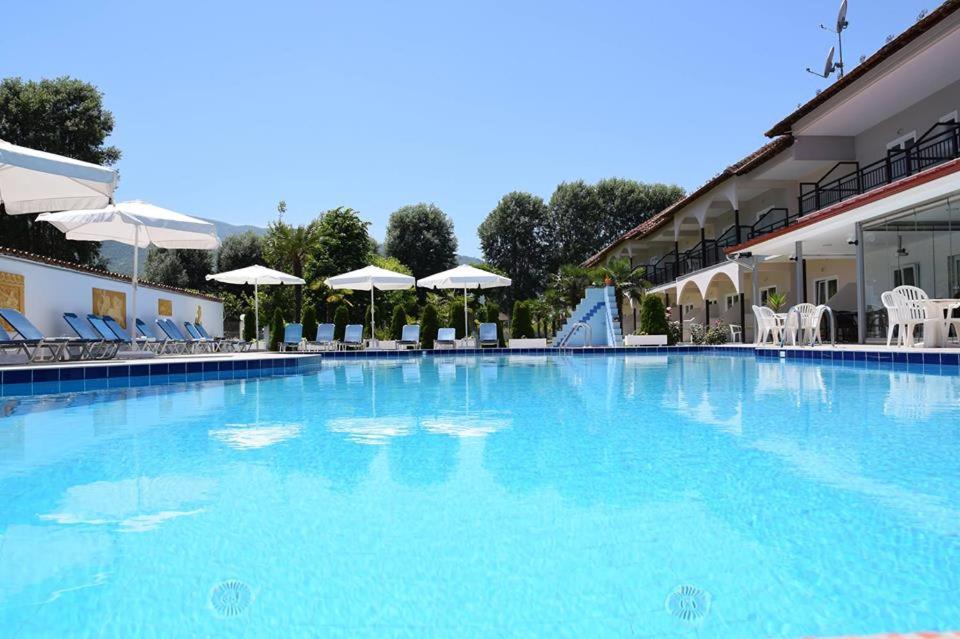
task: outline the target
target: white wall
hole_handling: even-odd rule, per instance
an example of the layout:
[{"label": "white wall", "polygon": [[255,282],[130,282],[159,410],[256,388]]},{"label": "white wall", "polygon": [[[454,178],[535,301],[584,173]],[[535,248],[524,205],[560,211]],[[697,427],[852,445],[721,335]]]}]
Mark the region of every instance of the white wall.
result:
[{"label": "white wall", "polygon": [[[130,316],[132,300],[132,285],[128,282],[0,254],[0,271],[22,275],[24,279],[25,314],[32,323],[47,336],[74,335],[62,317],[64,312],[73,312],[83,316],[93,311],[93,287],[126,293],[127,312]],[[153,323],[157,315],[158,299],[168,299],[172,301],[173,311],[172,319],[182,330],[182,321],[194,321],[198,305],[202,310],[202,321],[205,328],[213,335],[222,335],[223,311],[222,303],[212,299],[141,285],[138,289],[138,316],[149,324]]]}]

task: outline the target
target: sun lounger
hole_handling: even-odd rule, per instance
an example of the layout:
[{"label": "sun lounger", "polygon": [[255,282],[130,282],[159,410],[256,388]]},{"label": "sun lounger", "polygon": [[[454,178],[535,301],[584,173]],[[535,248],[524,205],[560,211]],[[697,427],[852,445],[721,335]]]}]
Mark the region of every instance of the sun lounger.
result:
[{"label": "sun lounger", "polygon": [[198,348],[202,348],[209,351],[209,346],[205,341],[186,336],[176,325],[170,318],[157,318],[156,323],[165,334],[172,339],[184,343],[188,352],[192,353],[196,353]]},{"label": "sun lounger", "polygon": [[138,348],[139,345],[133,342],[129,335],[118,323],[114,322],[121,333],[117,333],[114,329],[107,324],[104,318],[95,314],[88,314],[87,319],[96,332],[100,335],[108,342],[116,345],[117,350],[113,355],[125,359],[143,359],[155,357],[156,353],[149,350]]},{"label": "sun lounger", "polygon": [[109,336],[105,336],[98,332],[86,321],[74,313],[64,313],[63,318],[68,325],[76,334],[81,348],[78,359],[110,359],[116,356],[120,346],[119,341],[111,332]]},{"label": "sun lounger", "polygon": [[292,348],[292,350],[299,350],[302,338],[303,326],[299,323],[289,323],[285,325],[283,339],[278,345],[280,351],[284,352]]},{"label": "sun lounger", "polygon": [[407,324],[402,328],[401,338],[397,343],[397,348],[409,348],[420,349],[420,328],[419,324]]},{"label": "sun lounger", "polygon": [[363,325],[347,325],[345,328],[344,339],[341,345],[342,348],[347,349],[359,349],[363,348]]},{"label": "sun lounger", "polygon": [[455,328],[444,327],[446,328],[439,328],[436,339],[434,341],[434,349],[456,348]]},{"label": "sun lounger", "polygon": [[142,320],[138,318],[135,322],[137,330],[141,336],[159,344],[157,351],[158,354],[173,353],[182,353],[187,351],[187,344],[170,338],[165,331],[161,331],[160,335],[154,332],[152,328]]},{"label": "sun lounger", "polygon": [[192,340],[200,346],[205,348],[211,352],[215,352],[221,350],[221,344],[215,340],[206,338],[202,335],[193,323],[185,320],[183,323],[189,337]]},{"label": "sun lounger", "polygon": [[238,352],[246,350],[249,348],[249,344],[241,339],[221,337],[214,337],[209,334],[201,323],[194,323],[195,327],[202,337],[219,342],[221,352],[226,347],[233,351]]},{"label": "sun lounger", "polygon": [[326,324],[318,324],[316,339],[306,343],[307,350],[328,350],[336,348],[336,342],[334,338],[335,328],[335,324],[330,323]]},{"label": "sun lounger", "polygon": [[[47,338],[24,316],[17,310],[3,307],[0,311],[0,317],[10,325],[19,337],[10,339],[9,342],[17,345],[27,358],[28,362],[51,361],[57,361],[62,358],[68,345],[74,344],[79,346],[79,340],[65,337]],[[43,353],[48,353],[49,357],[44,358]]]},{"label": "sun lounger", "polygon": [[117,320],[108,315],[104,315],[101,319],[112,332],[118,338],[124,343],[129,345],[135,349],[160,354],[162,343],[155,338],[150,338],[143,336],[134,338],[121,326]]},{"label": "sun lounger", "polygon": [[495,347],[499,347],[499,341],[497,327],[497,323],[483,323],[479,325],[478,332],[478,344],[480,348],[490,346]]}]

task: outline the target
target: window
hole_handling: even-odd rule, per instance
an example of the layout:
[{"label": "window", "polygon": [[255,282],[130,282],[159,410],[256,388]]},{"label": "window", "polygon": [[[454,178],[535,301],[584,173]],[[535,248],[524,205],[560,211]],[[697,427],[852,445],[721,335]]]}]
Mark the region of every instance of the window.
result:
[{"label": "window", "polygon": [[739,295],[735,293],[731,294],[726,294],[724,300],[724,310],[728,311],[735,307],[739,302]]},{"label": "window", "polygon": [[769,287],[761,288],[760,293],[760,305],[764,307],[767,303],[768,298],[771,293],[777,293],[777,286],[771,286]]},{"label": "window", "polygon": [[948,260],[949,282],[949,296],[956,297],[960,291],[960,255],[951,255]]},{"label": "window", "polygon": [[834,277],[830,278],[819,279],[814,281],[815,295],[815,303],[818,305],[825,304],[838,292],[838,279]]},{"label": "window", "polygon": [[907,175],[910,171],[908,164],[908,157],[906,152],[916,144],[916,132],[914,131],[887,144],[888,162],[890,175],[890,179],[894,180]]},{"label": "window", "polygon": [[894,287],[902,286],[906,285],[920,287],[919,272],[919,264],[907,264],[899,267],[894,270]]},{"label": "window", "polygon": [[683,307],[683,312],[685,317],[693,314],[694,310],[694,305],[692,304],[684,304]]}]

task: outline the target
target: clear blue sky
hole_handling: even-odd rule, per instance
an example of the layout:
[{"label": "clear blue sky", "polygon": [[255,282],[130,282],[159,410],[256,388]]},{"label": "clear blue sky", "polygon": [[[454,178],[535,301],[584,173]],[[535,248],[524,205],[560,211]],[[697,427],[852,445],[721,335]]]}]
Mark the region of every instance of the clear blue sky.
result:
[{"label": "clear blue sky", "polygon": [[[827,83],[802,71],[806,66],[819,67],[832,40],[817,24],[834,22],[839,0],[638,2],[444,2],[83,2],[7,2],[0,46],[0,74],[35,79],[66,74],[97,84],[117,119],[112,142],[122,149],[120,199],[141,198],[188,213],[235,223],[267,224],[279,199],[288,201],[288,221],[300,222],[336,205],[351,205],[373,224],[370,232],[381,242],[388,215],[399,206],[420,201],[434,202],[454,218],[461,253],[480,255],[476,227],[504,193],[524,189],[548,198],[559,181],[615,176],[678,183],[689,190],[763,143],[763,132]],[[937,0],[852,0],[845,44],[848,68],[914,22],[921,9],[937,7]]]}]

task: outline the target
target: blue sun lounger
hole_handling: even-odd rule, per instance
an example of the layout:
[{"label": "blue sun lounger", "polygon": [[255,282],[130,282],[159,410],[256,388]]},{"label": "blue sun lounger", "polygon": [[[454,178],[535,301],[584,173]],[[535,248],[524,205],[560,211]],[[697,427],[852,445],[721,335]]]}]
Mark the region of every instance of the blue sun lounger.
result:
[{"label": "blue sun lounger", "polygon": [[[10,325],[18,337],[13,339],[8,333],[8,342],[15,345],[26,355],[28,362],[55,361],[62,359],[68,345],[81,346],[78,339],[63,337],[47,338],[19,311],[9,308],[1,308],[0,317]],[[49,357],[43,357],[43,353],[48,353]]]},{"label": "blue sun lounger", "polygon": [[157,352],[159,354],[180,352],[181,353],[186,352],[187,347],[185,343],[171,338],[166,334],[166,331],[161,331],[161,336],[159,336],[142,320],[138,318],[135,321],[137,330],[141,336],[159,344]]},{"label": "blue sun lounger", "polygon": [[235,338],[215,337],[209,334],[201,323],[194,323],[194,326],[201,336],[207,339],[219,343],[221,352],[225,346],[233,351],[238,352],[247,350],[250,347],[248,343],[240,339]]},{"label": "blue sun lounger", "polygon": [[282,340],[278,345],[281,352],[285,352],[289,348],[293,350],[299,350],[302,338],[303,326],[299,323],[287,323],[284,328],[284,334]]},{"label": "blue sun lounger", "polygon": [[408,348],[420,349],[420,324],[407,324],[402,328],[401,338],[397,343],[398,348]]},{"label": "blue sun lounger", "polygon": [[488,346],[497,347],[499,346],[499,341],[497,327],[497,323],[483,323],[479,325],[478,334],[478,344],[480,348]]},{"label": "blue sun lounger", "polygon": [[329,350],[336,347],[336,340],[334,339],[335,329],[335,325],[331,323],[319,324],[317,330],[316,339],[306,343],[307,350],[319,349],[320,350]]},{"label": "blue sun lounger", "polygon": [[340,346],[345,349],[359,349],[363,348],[363,326],[354,324],[345,326],[344,338]]},{"label": "blue sun lounger", "polygon": [[139,349],[137,344],[133,343],[128,334],[117,323],[117,327],[123,334],[119,334],[107,324],[104,318],[95,314],[88,314],[87,319],[96,332],[102,336],[107,342],[115,345],[117,350],[113,355],[127,359],[137,359],[150,358],[156,356],[156,353],[145,349]]},{"label": "blue sun lounger", "polygon": [[106,315],[101,318],[103,322],[113,333],[118,338],[124,343],[130,345],[132,348],[144,351],[152,352],[159,354],[163,343],[155,338],[142,336],[135,339],[121,326],[117,320],[108,315]]},{"label": "blue sun lounger", "polygon": [[193,323],[185,320],[183,323],[189,337],[192,340],[200,346],[204,347],[211,352],[219,351],[222,345],[215,340],[206,338],[202,335]]},{"label": "blue sun lounger", "polygon": [[116,356],[120,346],[119,341],[111,332],[109,337],[98,332],[86,321],[74,313],[63,313],[63,318],[70,328],[76,333],[81,349],[78,359],[110,359]]},{"label": "blue sun lounger", "polygon": [[201,342],[192,339],[185,336],[171,320],[166,318],[157,318],[156,323],[162,332],[172,341],[182,344],[185,352],[196,353],[197,347],[201,346]]},{"label": "blue sun lounger", "polygon": [[438,329],[437,337],[434,341],[434,349],[452,348],[456,348],[456,335],[455,328],[445,327]]}]

